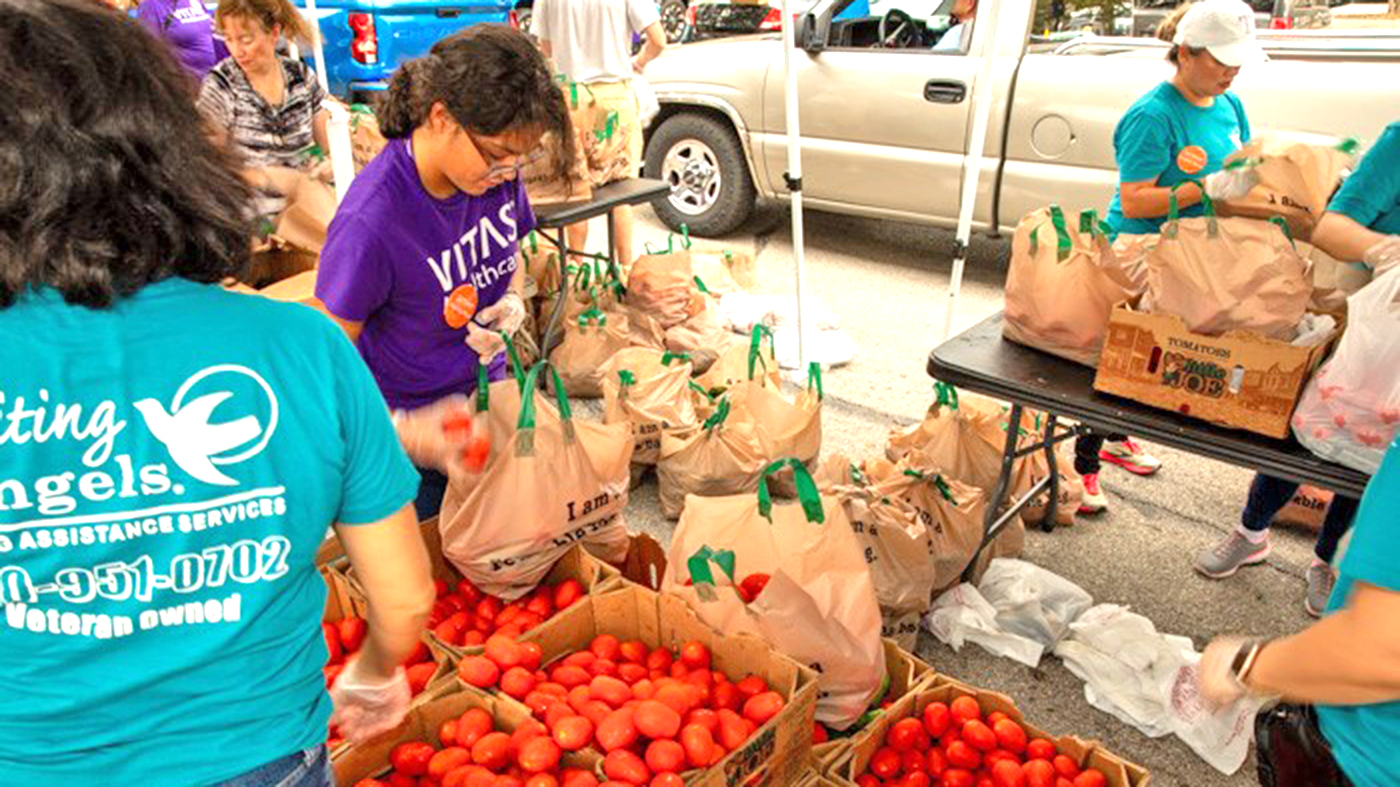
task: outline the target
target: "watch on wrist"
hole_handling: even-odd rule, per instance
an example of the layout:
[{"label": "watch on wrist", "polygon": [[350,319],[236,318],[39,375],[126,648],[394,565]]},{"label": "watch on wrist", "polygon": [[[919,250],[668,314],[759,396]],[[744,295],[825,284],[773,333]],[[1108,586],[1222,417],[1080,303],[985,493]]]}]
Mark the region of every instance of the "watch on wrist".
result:
[{"label": "watch on wrist", "polygon": [[1267,641],[1261,640],[1253,640],[1242,644],[1231,662],[1230,674],[1241,687],[1250,690],[1247,681]]}]

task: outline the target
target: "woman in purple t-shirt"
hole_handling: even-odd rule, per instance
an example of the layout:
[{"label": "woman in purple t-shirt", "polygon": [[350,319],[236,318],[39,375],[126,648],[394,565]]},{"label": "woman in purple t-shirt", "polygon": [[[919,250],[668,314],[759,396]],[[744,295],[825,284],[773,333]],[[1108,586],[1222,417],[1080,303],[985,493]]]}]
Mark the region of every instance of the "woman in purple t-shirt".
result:
[{"label": "woman in purple t-shirt", "polygon": [[[414,410],[474,390],[479,363],[489,363],[495,380],[505,373],[498,330],[513,334],[524,321],[523,268],[518,259],[518,240],[534,228],[535,220],[522,183],[516,177],[519,166],[548,130],[567,140],[573,134],[566,105],[545,60],[525,35],[504,25],[477,25],[436,44],[427,56],[405,63],[395,74],[378,110],[381,130],[390,141],[383,151],[356,177],[330,226],[319,264],[316,295],[355,342],[391,408],[397,412]],[[420,519],[436,514],[446,487],[445,475],[420,467],[424,479],[417,498]]]},{"label": "woman in purple t-shirt", "polygon": [[196,82],[201,81],[218,62],[228,56],[228,50],[214,34],[213,19],[201,0],[144,0],[137,9],[137,17],[147,28],[168,45],[177,59],[194,78]]}]

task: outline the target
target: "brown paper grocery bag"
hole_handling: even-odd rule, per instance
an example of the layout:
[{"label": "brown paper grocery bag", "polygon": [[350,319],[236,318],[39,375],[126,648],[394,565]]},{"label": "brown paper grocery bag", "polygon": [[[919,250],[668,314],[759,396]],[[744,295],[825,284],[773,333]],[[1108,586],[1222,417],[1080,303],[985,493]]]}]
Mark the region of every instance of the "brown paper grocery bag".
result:
[{"label": "brown paper grocery bag", "polygon": [[794,457],[814,467],[821,448],[822,425],[821,420],[822,384],[819,364],[812,364],[807,388],[790,397],[777,388],[765,385],[757,381],[744,381],[733,386],[726,392],[737,417],[754,423],[765,451],[770,459]]},{"label": "brown paper grocery bag", "polygon": [[578,542],[602,560],[619,564],[627,554],[628,538],[622,515],[628,498],[632,434],[627,424],[606,425],[574,420],[561,382],[555,380],[558,419],[539,418],[542,395],[536,383],[547,364],[537,364],[524,379],[525,396],[513,430],[503,435],[494,428],[499,422],[490,418],[493,451],[480,475],[452,470],[439,521],[444,554],[465,577],[485,592],[511,600],[535,588],[561,556]]},{"label": "brown paper grocery bag", "polygon": [[560,257],[559,251],[553,242],[545,238],[538,232],[530,232],[519,243],[520,251],[525,262],[527,276],[535,282],[537,295],[541,297],[549,297],[560,290],[561,276],[559,261]]},{"label": "brown paper grocery bag", "polygon": [[986,494],[980,489],[941,474],[916,469],[906,462],[892,463],[886,460],[874,459],[865,463],[863,470],[872,483],[872,491],[875,495],[901,501],[909,506],[928,532],[933,573],[932,588],[939,588],[956,581],[970,563],[981,544],[984,531],[987,503]]},{"label": "brown paper grocery bag", "polygon": [[665,251],[651,251],[638,257],[631,267],[626,284],[627,288],[625,299],[627,303],[657,320],[666,330],[697,314],[705,303],[695,284],[687,237],[678,249],[673,235],[669,240]]},{"label": "brown paper grocery bag", "polygon": [[[802,462],[788,458],[764,469],[765,479],[782,468],[796,475],[799,501],[788,504],[775,502],[762,481],[757,492],[723,497],[691,498],[672,539],[661,590],[682,597],[708,625],[726,634],[753,633],[763,637],[773,648],[820,673],[816,720],[838,730],[855,725],[879,693],[886,676],[880,610],[871,574],[839,498],[820,494]],[[768,574],[766,586],[747,604],[736,589],[751,574]]]},{"label": "brown paper grocery bag", "polygon": [[892,430],[887,444],[886,455],[892,461],[906,460],[913,469],[938,473],[983,490],[994,489],[999,478],[1006,437],[1004,427],[1006,415],[1000,404],[986,397],[959,391],[939,381],[935,386],[937,398],[924,421],[907,428]]},{"label": "brown paper grocery bag", "polygon": [[1276,514],[1273,521],[1276,524],[1292,525],[1316,532],[1320,531],[1334,495],[1331,491],[1321,489],[1308,485],[1301,485],[1287,505]]},{"label": "brown paper grocery bag", "polygon": [[754,381],[762,385],[777,388],[781,387],[781,371],[776,359],[773,335],[766,326],[756,325],[747,343],[733,343],[720,353],[718,358],[707,371],[697,377],[696,383],[711,393],[721,393],[740,382]]},{"label": "brown paper grocery bag", "polygon": [[1169,314],[1181,318],[1189,331],[1216,337],[1235,330],[1250,331],[1275,340],[1292,341],[1312,294],[1307,265],[1288,237],[1288,231],[1272,221],[1242,218],[1217,218],[1208,199],[1205,216],[1178,220],[1174,195],[1171,214],[1156,248],[1148,256],[1148,288],[1142,299],[1142,311]]},{"label": "brown paper grocery bag", "polygon": [[716,299],[728,294],[756,290],[756,268],[752,255],[730,250],[707,250],[691,249],[693,274],[697,280],[697,286],[702,286],[702,290]]},{"label": "brown paper grocery bag", "polygon": [[307,176],[301,176],[287,198],[286,206],[279,217],[274,235],[289,247],[319,254],[325,243],[328,226],[336,211],[337,205],[334,191],[329,185]]},{"label": "brown paper grocery bag", "polygon": [[351,145],[354,167],[357,174],[387,146],[387,139],[382,135],[375,115],[369,107],[363,104],[355,104],[350,107],[350,123]]},{"label": "brown paper grocery bag", "polygon": [[1221,202],[1221,215],[1268,219],[1276,216],[1285,219],[1295,235],[1305,241],[1325,211],[1345,169],[1352,163],[1357,146],[1356,140],[1352,139],[1328,145],[1305,143],[1275,135],[1266,135],[1255,139],[1227,158],[1226,165],[1250,166],[1260,181],[1244,198]]},{"label": "brown paper grocery bag", "polygon": [[604,423],[630,423],[634,437],[633,464],[656,465],[661,449],[662,436],[666,430],[690,429],[698,425],[689,384],[692,366],[684,356],[642,348],[627,348],[617,352],[604,367],[602,382],[605,405]]},{"label": "brown paper grocery bag", "polygon": [[592,187],[588,172],[586,156],[579,131],[575,129],[570,143],[574,149],[574,165],[568,169],[564,167],[563,141],[553,132],[546,132],[541,139],[540,145],[521,169],[518,177],[523,182],[532,205],[553,205],[588,201],[592,196]]},{"label": "brown paper grocery bag", "polygon": [[579,315],[575,320],[566,322],[563,341],[550,353],[549,360],[570,396],[584,398],[599,398],[603,395],[602,382],[605,366],[616,353],[628,347],[630,334],[626,316],[620,313],[605,313],[593,308]]},{"label": "brown paper grocery bag", "polygon": [[1010,265],[1006,281],[1004,336],[1008,339],[1092,367],[1097,365],[1112,308],[1122,301],[1135,302],[1141,291],[1123,270],[1109,240],[1111,230],[1100,222],[1095,211],[1084,211],[1078,216],[1077,230],[1069,227],[1065,216],[1057,204],[1029,213],[1019,224],[1013,241]]},{"label": "brown paper grocery bag", "polygon": [[[696,370],[703,373],[731,346],[737,343],[737,336],[728,329],[717,305],[710,302],[697,314],[666,330],[665,335],[666,348],[671,351],[697,354]],[[708,361],[701,363],[698,355],[703,355]]]},{"label": "brown paper grocery bag", "polygon": [[681,515],[688,496],[712,497],[737,494],[756,490],[759,476],[766,464],[765,455],[754,424],[730,421],[731,406],[727,398],[720,398],[715,410],[697,429],[664,431],[657,463],[658,492],[662,511],[667,518],[674,519]]}]

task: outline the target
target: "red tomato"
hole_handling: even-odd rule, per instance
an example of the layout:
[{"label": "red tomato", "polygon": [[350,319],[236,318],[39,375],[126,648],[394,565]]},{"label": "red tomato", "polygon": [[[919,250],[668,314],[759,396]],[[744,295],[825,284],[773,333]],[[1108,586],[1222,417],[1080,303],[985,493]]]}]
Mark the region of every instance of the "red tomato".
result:
[{"label": "red tomato", "polygon": [[422,776],[427,774],[429,763],[436,752],[432,746],[424,742],[405,742],[396,746],[391,750],[389,758],[391,764],[395,770],[409,776]]},{"label": "red tomato", "polygon": [[718,715],[714,710],[701,708],[690,711],[685,718],[684,725],[698,724],[710,731],[712,735],[718,732],[719,726]]},{"label": "red tomato", "polygon": [[474,647],[483,645],[485,641],[485,635],[481,632],[473,629],[465,632],[462,638],[462,646],[470,647]]},{"label": "red tomato", "polygon": [[1100,771],[1091,768],[1085,770],[1072,780],[1075,787],[1106,787],[1107,782],[1106,778]]},{"label": "red tomato", "polygon": [[958,769],[973,771],[981,766],[981,756],[978,750],[961,740],[957,740],[950,743],[945,750],[948,763]]},{"label": "red tomato", "polygon": [[553,725],[552,735],[555,742],[565,751],[577,751],[583,749],[592,742],[594,733],[594,725],[586,717],[574,715],[563,718]]},{"label": "red tomato", "polygon": [[1074,787],[1074,784],[1072,780],[1061,777],[1058,777],[1053,787]]},{"label": "red tomato", "polygon": [[825,726],[819,722],[815,722],[813,730],[812,743],[814,746],[829,742],[830,737],[829,732]]},{"label": "red tomato", "polygon": [[664,703],[654,700],[641,701],[634,709],[634,722],[637,729],[641,734],[652,739],[665,738],[674,738],[680,730],[682,719],[678,712]]},{"label": "red tomato", "polygon": [[746,701],[750,698],[758,694],[766,692],[769,688],[765,680],[756,676],[748,676],[735,684],[742,698]]},{"label": "red tomato", "polygon": [[669,772],[678,773],[683,770],[686,758],[686,753],[682,745],[674,740],[664,739],[654,741],[646,748],[645,763],[652,772],[657,773]]},{"label": "red tomato", "polygon": [[1054,756],[1052,763],[1058,776],[1072,780],[1081,774],[1081,769],[1075,760],[1066,755],[1060,755]]},{"label": "red tomato", "polygon": [[435,753],[428,762],[427,776],[441,780],[450,771],[463,766],[471,764],[472,758],[470,751],[461,747],[449,747]]},{"label": "red tomato", "polygon": [[746,599],[749,604],[758,597],[763,591],[771,579],[770,575],[762,573],[757,573],[749,575],[742,580],[739,587]]},{"label": "red tomato", "polygon": [[872,757],[869,763],[869,771],[882,780],[888,781],[898,778],[902,771],[902,761],[898,752],[890,748],[886,747],[878,750]]},{"label": "red tomato", "polygon": [[931,787],[933,782],[929,774],[922,772],[916,772],[907,775],[898,783],[904,787]]},{"label": "red tomato", "polygon": [[987,725],[995,730],[996,723],[1004,719],[1010,718],[1004,712],[998,711],[994,711],[989,713],[984,720]]},{"label": "red tomato", "polygon": [[562,756],[561,748],[551,737],[533,737],[520,746],[517,755],[517,762],[523,771],[532,774],[543,773],[556,769]]},{"label": "red tomato", "polygon": [[486,689],[496,686],[501,677],[500,668],[489,659],[483,656],[467,656],[458,664],[458,675],[462,681],[477,688]]},{"label": "red tomato", "polygon": [[537,682],[536,676],[530,671],[520,666],[514,666],[506,670],[500,679],[500,688],[503,693],[515,699],[522,699],[535,689]]},{"label": "red tomato", "polygon": [[592,664],[599,658],[590,650],[576,652],[570,654],[563,659],[559,666],[569,666],[582,668],[586,671],[590,671]]},{"label": "red tomato", "polygon": [[[529,778],[525,783],[524,787],[559,787],[559,781],[555,776],[543,773],[537,773]],[[447,787],[447,785],[442,786]]]},{"label": "red tomato", "polygon": [[556,586],[553,592],[553,602],[556,609],[561,611],[578,602],[584,596],[584,590],[580,582],[576,579],[567,579]]},{"label": "red tomato", "polygon": [[1053,743],[1045,739],[1037,738],[1029,742],[1026,747],[1026,753],[1027,759],[1041,759],[1049,761],[1053,759],[1057,754],[1057,750]]},{"label": "red tomato", "polygon": [[685,725],[680,734],[680,741],[686,753],[687,761],[692,768],[707,767],[713,755],[715,746],[714,738],[710,730],[700,724],[693,724]]},{"label": "red tomato", "polygon": [[456,732],[456,745],[463,747],[471,747],[483,737],[494,730],[494,722],[490,714],[481,708],[473,708],[465,712],[458,720]]},{"label": "red tomato", "polygon": [[580,686],[588,685],[593,678],[588,671],[580,667],[571,665],[557,667],[550,676],[552,681],[570,689]]},{"label": "red tomato", "polygon": [[620,644],[618,658],[614,657],[613,661],[623,661],[638,665],[644,665],[648,656],[650,651],[645,644],[639,641],[634,640]]},{"label": "red tomato", "polygon": [[591,771],[573,768],[563,770],[561,775],[562,781],[561,787],[598,787],[599,783],[595,775]]},{"label": "red tomato", "polygon": [[926,751],[929,747],[928,735],[920,721],[913,718],[905,718],[895,723],[890,729],[886,737],[887,745],[899,752],[906,752],[915,750]]},{"label": "red tomato", "polygon": [[616,677],[619,671],[618,666],[615,662],[607,659],[596,659],[593,663],[589,670],[592,675],[597,676],[604,675],[612,677]]},{"label": "red tomato", "polygon": [[753,722],[759,727],[780,713],[786,703],[781,695],[776,692],[769,691],[757,695],[744,702],[743,716]]},{"label": "red tomato", "polygon": [[340,639],[338,629],[334,623],[324,622],[322,624],[324,640],[328,651],[327,664],[337,664],[343,660],[344,656],[343,648]]},{"label": "red tomato", "polygon": [[449,719],[440,725],[438,733],[438,739],[442,747],[451,747],[456,745],[456,739],[459,723],[459,719]]},{"label": "red tomato", "polygon": [[420,781],[414,777],[395,771],[390,774],[388,778],[388,787],[418,787]]},{"label": "red tomato", "polygon": [[704,644],[697,641],[684,643],[680,652],[680,660],[689,670],[710,670],[712,661],[710,651]]},{"label": "red tomato", "polygon": [[715,686],[712,692],[712,704],[716,709],[725,708],[732,710],[739,710],[741,701],[741,695],[734,684],[726,682]]},{"label": "red tomato", "polygon": [[982,722],[978,720],[968,720],[962,727],[961,734],[964,741],[969,745],[982,752],[989,752],[997,748],[998,743],[997,738],[993,731]]},{"label": "red tomato", "polygon": [[521,666],[532,672],[540,668],[543,657],[543,648],[537,643],[532,642],[519,644],[519,651],[521,658]]},{"label": "red tomato", "polygon": [[926,731],[931,738],[941,738],[951,727],[951,717],[949,707],[943,702],[933,702],[926,707],[923,713],[923,723]]},{"label": "red tomato", "polygon": [[927,773],[928,769],[928,764],[924,754],[916,750],[909,750],[901,753],[902,772],[907,776],[917,772],[920,773]]},{"label": "red tomato", "polygon": [[997,740],[999,747],[1006,750],[1019,755],[1025,752],[1027,743],[1027,736],[1024,729],[1017,723],[1007,718],[1002,718],[991,724]]},{"label": "red tomato", "polygon": [[940,787],[972,787],[975,783],[973,774],[969,770],[955,769],[945,770],[940,781]]},{"label": "red tomato", "polygon": [[617,678],[606,676],[598,676],[593,678],[589,684],[590,698],[605,702],[614,708],[618,708],[634,698],[633,690],[625,683]]},{"label": "red tomato", "polygon": [[876,777],[868,773],[862,773],[856,779],[857,787],[882,787],[883,782]]},{"label": "red tomato", "polygon": [[637,700],[653,699],[656,689],[654,683],[648,679],[643,679],[632,685],[631,688],[633,695]]},{"label": "red tomato", "polygon": [[1027,787],[1055,787],[1057,780],[1055,770],[1048,761],[1041,759],[1034,759],[1023,765],[1022,769]]},{"label": "red tomato", "polygon": [[616,750],[608,753],[603,762],[604,772],[610,779],[634,785],[646,785],[651,778],[651,774],[646,765],[638,755],[630,751],[622,750]]},{"label": "red tomato", "polygon": [[991,768],[993,784],[997,787],[1026,787],[1026,779],[1021,765],[1009,760],[999,760]]},{"label": "red tomato", "polygon": [[485,645],[485,656],[493,661],[504,670],[521,665],[523,657],[518,644],[510,638],[497,634],[488,638]]},{"label": "red tomato", "polygon": [[476,618],[488,621],[493,621],[500,613],[504,606],[500,599],[490,596],[483,596],[480,601],[476,604],[474,611]]},{"label": "red tomato", "polygon": [[981,720],[980,707],[972,696],[962,696],[953,700],[950,706],[950,712],[954,728],[961,729],[968,720]]},{"label": "red tomato", "polygon": [[538,596],[533,598],[526,604],[525,609],[543,619],[547,619],[555,613],[555,607],[552,599],[548,596]]},{"label": "red tomato", "polygon": [[663,772],[655,775],[650,783],[649,787],[684,787],[684,779],[675,773],[669,772]]},{"label": "red tomato", "polygon": [[945,752],[939,748],[931,748],[926,755],[926,759],[928,772],[931,776],[938,777],[946,770],[948,766]]},{"label": "red tomato", "polygon": [[414,665],[406,669],[406,679],[409,685],[411,694],[415,696],[424,691],[437,671],[438,667],[435,663],[427,663]]},{"label": "red tomato", "polygon": [[596,736],[598,743],[605,752],[609,752],[630,747],[638,741],[638,731],[634,721],[634,710],[630,708],[623,708],[611,712],[602,723],[597,725]]},{"label": "red tomato", "polygon": [[687,713],[693,708],[700,704],[697,695],[698,690],[693,687],[673,682],[665,685],[659,685],[654,695],[653,699],[670,707],[678,713]]},{"label": "red tomato", "polygon": [[614,712],[612,708],[605,703],[594,700],[589,700],[579,711],[580,714],[589,719],[595,726],[595,730],[601,726]]},{"label": "red tomato", "polygon": [[720,710],[718,714],[720,725],[720,742],[727,751],[733,751],[741,746],[752,732],[751,723],[732,711]]},{"label": "red tomato", "polygon": [[502,732],[491,732],[480,738],[472,747],[472,759],[477,764],[494,771],[499,771],[507,766],[510,762],[511,740],[510,736]]},{"label": "red tomato", "polygon": [[354,653],[360,649],[367,634],[367,622],[361,618],[352,616],[344,619],[338,625],[338,635],[343,652],[349,654]]},{"label": "red tomato", "polygon": [[655,672],[660,671],[669,671],[675,662],[675,658],[669,649],[662,647],[657,647],[648,656],[645,664],[649,671]]},{"label": "red tomato", "polygon": [[629,663],[619,663],[617,670],[617,676],[625,682],[632,685],[648,678],[649,672],[644,665]]},{"label": "red tomato", "polygon": [[445,580],[439,579],[434,579],[435,595],[437,599],[441,599],[449,593],[450,589],[448,584]]},{"label": "red tomato", "polygon": [[537,737],[549,737],[549,731],[540,721],[529,719],[521,723],[511,735],[512,751],[518,751],[523,745],[527,741]]}]

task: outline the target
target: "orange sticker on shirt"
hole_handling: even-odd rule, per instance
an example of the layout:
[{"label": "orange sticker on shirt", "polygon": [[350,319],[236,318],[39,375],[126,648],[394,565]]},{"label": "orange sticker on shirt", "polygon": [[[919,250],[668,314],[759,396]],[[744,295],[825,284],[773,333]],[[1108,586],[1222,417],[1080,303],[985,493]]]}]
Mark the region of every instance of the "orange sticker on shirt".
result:
[{"label": "orange sticker on shirt", "polygon": [[1202,171],[1208,162],[1207,153],[1199,146],[1192,145],[1182,149],[1177,156],[1177,167],[1186,174],[1196,174]]},{"label": "orange sticker on shirt", "polygon": [[444,320],[452,329],[459,329],[465,327],[475,313],[478,305],[478,295],[476,290],[471,284],[464,284],[455,289],[447,298],[444,305]]}]

